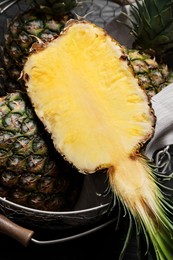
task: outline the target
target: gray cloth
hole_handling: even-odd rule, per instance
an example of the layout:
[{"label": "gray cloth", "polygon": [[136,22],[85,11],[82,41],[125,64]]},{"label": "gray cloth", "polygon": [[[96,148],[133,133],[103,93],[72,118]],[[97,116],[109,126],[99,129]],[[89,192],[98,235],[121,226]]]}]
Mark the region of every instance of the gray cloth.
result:
[{"label": "gray cloth", "polygon": [[154,96],[152,98],[152,106],[155,112],[156,118],[156,122],[155,133],[153,137],[149,143],[148,144],[146,148],[145,154],[150,158],[151,158],[154,152],[168,145],[169,145],[173,144],[173,84],[171,84],[165,88],[160,92]]}]

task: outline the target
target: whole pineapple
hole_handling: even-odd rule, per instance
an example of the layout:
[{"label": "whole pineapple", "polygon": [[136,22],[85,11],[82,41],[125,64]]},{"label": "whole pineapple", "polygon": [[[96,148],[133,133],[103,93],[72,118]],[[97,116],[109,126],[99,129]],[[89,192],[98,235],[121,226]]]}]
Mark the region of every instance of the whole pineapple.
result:
[{"label": "whole pineapple", "polygon": [[46,137],[41,125],[36,118],[36,116],[30,106],[29,102],[25,96],[18,92],[16,92],[0,98],[0,196],[5,197],[9,200],[28,207],[44,210],[58,211],[71,209],[76,201],[78,197],[81,187],[82,179],[77,172],[60,157]]},{"label": "whole pineapple", "polygon": [[70,21],[62,34],[47,45],[29,56],[25,65],[23,74],[28,95],[38,116],[52,137],[55,148],[82,173],[93,174],[98,170],[104,170],[108,177],[110,188],[125,212],[129,217],[129,230],[119,259],[123,259],[123,254],[128,242],[131,227],[136,227],[138,239],[140,231],[146,239],[146,253],[150,248],[150,241],[154,247],[157,260],[172,260],[173,254],[172,240],[173,241],[172,203],[165,194],[156,169],[152,162],[144,156],[145,144],[153,136],[156,119],[149,98],[139,84],[129,64],[129,59],[125,48],[112,38],[102,29],[93,24],[86,21]]},{"label": "whole pineapple", "polygon": [[6,92],[12,92],[18,89],[25,91],[22,79],[20,79],[20,76],[23,65],[29,53],[31,47],[33,43],[37,42],[39,38],[42,42],[50,41],[54,37],[58,35],[64,26],[67,20],[73,17],[72,10],[77,4],[76,0],[26,0],[31,6],[31,8],[23,13],[20,14],[7,24],[7,30],[4,36],[4,42],[1,51],[2,62],[4,68],[3,79],[1,86],[6,87]]}]

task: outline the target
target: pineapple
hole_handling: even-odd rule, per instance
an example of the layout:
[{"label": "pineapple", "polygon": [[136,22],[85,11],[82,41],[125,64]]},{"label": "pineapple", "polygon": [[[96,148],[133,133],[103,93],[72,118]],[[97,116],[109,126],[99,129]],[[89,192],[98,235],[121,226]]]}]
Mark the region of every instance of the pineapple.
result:
[{"label": "pineapple", "polygon": [[33,0],[28,2],[32,3],[31,8],[23,13],[20,14],[7,24],[7,31],[4,36],[4,41],[1,53],[2,60],[4,69],[3,81],[2,85],[6,87],[6,92],[12,92],[16,90],[16,88],[25,92],[25,91],[22,79],[20,79],[20,74],[27,56],[28,56],[31,46],[40,39],[44,42],[49,41],[58,34],[59,34],[65,24],[67,20],[73,17],[72,10],[77,4],[76,0],[58,0]]},{"label": "pineapple", "polygon": [[151,96],[155,95],[168,85],[173,82],[172,61],[172,45],[171,41],[172,27],[172,19],[173,5],[172,1],[165,1],[159,0],[153,1],[147,0],[119,1],[115,0],[113,1],[122,4],[120,5],[125,5],[130,4],[128,8],[123,8],[123,14],[127,18],[125,22],[121,21],[130,29],[130,34],[133,36],[134,40],[132,47],[132,49],[126,49],[130,57],[130,61],[135,73],[139,79],[139,83],[147,92]]},{"label": "pineapple", "polygon": [[[66,0],[65,2],[52,0],[51,1],[45,0],[33,0],[34,7],[28,11],[14,18],[8,26],[8,30],[4,38],[4,44],[2,57],[5,70],[3,71],[3,75],[0,80],[3,82],[0,85],[0,95],[3,95],[7,92],[12,92],[19,89],[26,91],[22,80],[20,74],[27,56],[34,43],[41,40],[44,42],[50,40],[58,34],[63,28],[66,22],[73,16],[71,11],[77,4],[77,2],[73,0]],[[139,84],[145,88],[149,96],[153,96],[160,91],[172,81],[172,73],[170,72],[165,64],[159,64],[147,53],[147,62],[145,53],[136,54],[136,57],[131,55],[131,50],[128,50],[130,61],[139,80]],[[123,4],[134,2],[135,1],[119,1]]]},{"label": "pineapple", "polygon": [[[173,252],[172,242],[173,238],[173,225],[171,219],[172,204],[162,191],[155,167],[144,155],[146,142],[153,136],[156,119],[149,99],[145,92],[139,85],[128,60],[126,49],[99,27],[87,21],[79,21],[71,20],[58,38],[43,46],[29,56],[24,66],[23,75],[28,95],[38,116],[51,136],[55,147],[65,159],[77,168],[80,173],[93,174],[99,170],[104,170],[108,176],[110,187],[117,200],[123,207],[130,220],[129,230],[134,220],[137,233],[142,232],[146,239],[148,251],[150,240],[155,250],[157,260],[172,260]],[[126,240],[120,256],[121,260],[127,244]]]},{"label": "pineapple", "polygon": [[155,56],[156,60],[160,63],[165,63],[171,68],[173,64],[172,60],[173,58],[173,4],[172,0],[142,0],[140,1],[136,0],[135,3],[130,6],[130,14],[128,16],[130,23],[130,31],[134,38],[133,49],[139,49]]},{"label": "pineapple", "polygon": [[171,83],[173,82],[173,75],[172,71],[168,68],[167,64],[159,64],[154,57],[152,59],[152,56],[144,52],[142,52],[136,49],[127,49],[127,51],[129,58],[130,63],[134,71],[134,72],[138,79],[139,83],[140,86],[146,90],[147,94],[151,97],[160,92],[163,88],[167,86]]},{"label": "pineapple", "polygon": [[27,97],[18,92],[10,93],[6,96],[0,98],[0,196],[21,205],[41,210],[57,211],[73,209],[72,208],[78,197],[82,182],[81,176],[57,154],[52,146],[52,144],[47,142],[48,139],[45,135],[45,131],[43,131],[41,123],[39,124],[38,119],[36,120],[36,116],[30,106]]}]

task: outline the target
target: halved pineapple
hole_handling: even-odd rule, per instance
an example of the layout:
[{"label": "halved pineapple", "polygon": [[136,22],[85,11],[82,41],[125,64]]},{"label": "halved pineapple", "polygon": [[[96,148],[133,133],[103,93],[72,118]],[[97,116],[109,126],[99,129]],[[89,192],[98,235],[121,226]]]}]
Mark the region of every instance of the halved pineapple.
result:
[{"label": "halved pineapple", "polygon": [[122,48],[99,28],[86,22],[80,22],[76,23],[72,22],[69,27],[58,39],[54,41],[44,50],[30,57],[24,70],[26,80],[26,74],[29,76],[26,82],[28,93],[34,105],[38,115],[44,123],[47,129],[52,135],[56,148],[70,161],[79,169],[84,172],[94,172],[99,168],[107,168],[119,162],[121,157],[131,156],[135,153],[139,143],[144,141],[152,135],[154,119],[148,102],[148,98],[138,85],[137,79],[135,79],[128,65],[127,58]]},{"label": "halved pineapple", "polygon": [[77,21],[71,20],[61,35],[46,46],[44,46],[29,57],[24,67],[24,77],[27,87],[27,91],[37,114],[44,124],[48,132],[50,132],[56,149],[82,173],[93,173],[99,169],[107,169],[110,183],[112,190],[136,220],[137,224],[144,231],[145,235],[149,235],[156,251],[157,259],[166,259],[170,260],[173,255],[171,243],[173,228],[171,223],[163,206],[164,198],[157,184],[156,178],[148,161],[142,154],[142,148],[147,140],[151,138],[154,131],[155,117],[147,95],[139,85],[132,71],[124,48],[114,40],[102,29],[93,24],[86,21]]}]

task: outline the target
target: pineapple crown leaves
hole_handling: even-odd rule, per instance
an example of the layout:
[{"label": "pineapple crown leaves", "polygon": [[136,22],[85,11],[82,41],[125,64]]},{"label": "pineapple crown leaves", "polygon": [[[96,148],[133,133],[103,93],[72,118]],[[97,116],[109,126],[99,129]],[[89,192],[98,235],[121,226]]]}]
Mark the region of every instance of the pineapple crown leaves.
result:
[{"label": "pineapple crown leaves", "polygon": [[134,47],[141,48],[145,50],[153,49],[158,57],[164,55],[168,51],[173,48],[173,0],[168,0],[164,1],[160,0],[146,0],[138,1],[136,0],[135,3],[130,6],[130,11],[131,17],[129,18],[131,23],[130,30],[135,39],[134,43]]},{"label": "pineapple crown leaves", "polygon": [[67,14],[72,11],[72,9],[76,7],[78,4],[77,0],[25,0],[30,4],[31,4],[36,8],[42,11],[43,12],[48,14],[63,15]]}]

